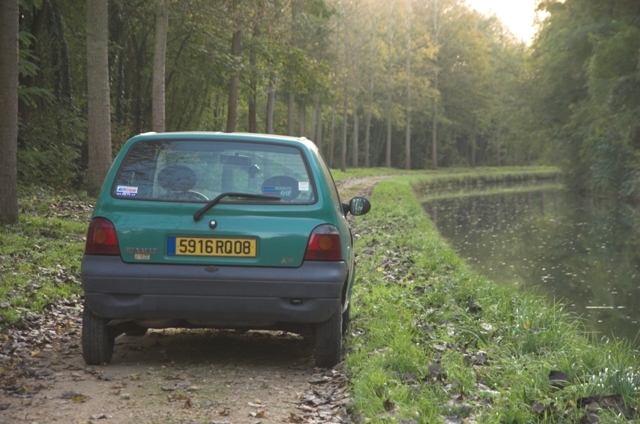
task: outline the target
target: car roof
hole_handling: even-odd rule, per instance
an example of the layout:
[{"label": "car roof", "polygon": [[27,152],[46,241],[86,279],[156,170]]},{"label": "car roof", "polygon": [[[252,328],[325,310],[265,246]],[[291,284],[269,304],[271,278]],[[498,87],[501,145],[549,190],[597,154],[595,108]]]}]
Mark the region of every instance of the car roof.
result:
[{"label": "car roof", "polygon": [[201,140],[207,140],[214,139],[220,141],[257,141],[271,143],[298,145],[302,145],[310,149],[314,149],[318,147],[311,141],[305,137],[297,137],[281,135],[254,133],[228,133],[218,132],[196,131],[185,131],[183,132],[165,132],[161,133],[153,132],[142,133],[132,138],[130,141],[137,141],[145,139],[178,139]]}]

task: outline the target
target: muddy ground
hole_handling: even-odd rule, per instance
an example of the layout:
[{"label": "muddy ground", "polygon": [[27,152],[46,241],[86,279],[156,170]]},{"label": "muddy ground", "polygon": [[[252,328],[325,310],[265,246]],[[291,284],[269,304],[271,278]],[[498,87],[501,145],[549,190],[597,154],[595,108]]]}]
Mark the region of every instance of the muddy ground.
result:
[{"label": "muddy ground", "polygon": [[[341,363],[333,369],[315,369],[313,342],[295,334],[283,332],[252,331],[242,334],[233,331],[213,330],[152,330],[142,337],[122,335],[117,338],[112,363],[106,366],[86,366],[82,358],[80,346],[82,299],[78,298],[53,305],[44,314],[28,316],[25,322],[0,334],[0,423],[174,423],[204,424],[241,423],[346,423],[359,421],[348,413],[347,377]],[[344,202],[356,195],[368,195],[381,177],[344,180],[339,186]]]}]

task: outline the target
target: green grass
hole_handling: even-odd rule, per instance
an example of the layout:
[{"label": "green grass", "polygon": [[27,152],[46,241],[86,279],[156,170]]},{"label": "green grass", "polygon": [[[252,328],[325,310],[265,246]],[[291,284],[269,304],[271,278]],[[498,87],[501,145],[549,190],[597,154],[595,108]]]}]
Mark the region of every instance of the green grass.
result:
[{"label": "green grass", "polygon": [[80,282],[80,264],[89,217],[92,206],[87,200],[76,196],[60,196],[46,191],[33,189],[28,191],[22,190],[19,203],[20,213],[18,224],[0,226],[0,306],[0,326],[14,323],[30,312],[38,312],[54,301],[81,293]]},{"label": "green grass", "polygon": [[[358,277],[354,294],[353,313],[354,317],[346,343],[348,351],[346,362],[351,378],[354,414],[372,422],[397,422],[403,419],[425,423],[442,422],[450,414],[484,423],[578,423],[586,411],[578,407],[578,399],[591,395],[621,395],[626,405],[637,407],[639,398],[640,365],[632,345],[622,341],[603,344],[591,339],[577,320],[566,312],[560,304],[548,304],[544,298],[492,283],[471,270],[439,236],[433,224],[422,210],[412,187],[416,185],[414,176],[402,176],[380,182],[370,199],[374,208],[369,214],[357,220]],[[569,376],[566,387],[560,391],[549,384],[550,371],[563,371]],[[602,423],[620,422],[617,409],[603,408],[599,415]]]},{"label": "green grass", "polygon": [[489,183],[530,180],[535,178],[542,179],[556,178],[561,175],[559,168],[547,166],[533,166],[529,167],[487,167],[465,168],[443,168],[436,170],[406,170],[394,168],[363,168],[347,169],[344,173],[338,169],[332,169],[331,171],[335,180],[338,181],[350,178],[369,176],[405,176],[416,177],[416,182],[420,187],[429,188],[437,186],[459,186],[467,184],[479,185]]}]

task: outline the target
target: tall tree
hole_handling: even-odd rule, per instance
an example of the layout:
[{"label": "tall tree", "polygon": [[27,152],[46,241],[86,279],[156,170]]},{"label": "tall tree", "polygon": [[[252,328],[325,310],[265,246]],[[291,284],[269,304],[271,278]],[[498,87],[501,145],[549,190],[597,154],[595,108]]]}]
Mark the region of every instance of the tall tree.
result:
[{"label": "tall tree", "polygon": [[266,113],[265,130],[267,134],[273,134],[273,125],[275,102],[276,92],[275,85],[273,81],[273,75],[270,76],[268,85],[267,90],[267,104]]},{"label": "tall tree", "polygon": [[[436,170],[438,165],[437,160],[437,130],[438,116],[437,112],[438,106],[438,96],[439,72],[437,60],[437,55],[436,58],[436,63],[434,69],[434,77],[433,84],[435,92],[433,99],[433,108],[432,112],[433,116],[432,125],[431,167]],[[438,6],[438,0],[433,0],[433,31],[434,43],[436,50],[438,50],[440,37],[440,29],[439,18],[440,10]]]},{"label": "tall tree", "polygon": [[230,79],[229,86],[227,121],[226,132],[236,132],[238,102],[239,94],[239,72],[241,57],[240,55],[241,51],[241,30],[238,29],[233,33],[231,55],[234,60],[234,66],[236,67]]},{"label": "tall tree", "polygon": [[342,124],[343,126],[343,130],[341,148],[341,171],[344,172],[346,171],[347,155],[347,139],[348,117],[348,111],[347,107],[348,103],[347,96],[347,89],[346,86],[344,90],[343,105],[343,120]]},{"label": "tall tree", "polygon": [[166,53],[168,22],[168,5],[167,0],[158,0],[156,16],[156,24],[153,71],[153,89],[152,112],[152,131],[161,132],[165,132],[165,73]]},{"label": "tall tree", "polygon": [[97,195],[112,162],[111,141],[110,98],[108,52],[108,11],[107,0],[87,0],[86,12],[87,36],[88,130],[88,164],[86,186],[89,195]]},{"label": "tall tree", "polygon": [[17,146],[18,124],[18,77],[19,55],[18,33],[19,29],[19,0],[3,0],[0,6],[0,153],[0,222],[9,223],[17,222],[18,216],[17,183]]},{"label": "tall tree", "polygon": [[389,8],[387,18],[387,70],[386,68],[387,76],[387,104],[386,108],[387,118],[387,129],[386,148],[385,167],[391,167],[391,155],[392,133],[392,111],[393,107],[392,88],[392,83],[393,79],[392,72],[392,40],[393,42],[392,33],[393,35],[391,20],[392,3],[389,1]]},{"label": "tall tree", "polygon": [[287,135],[291,136],[295,136],[294,130],[295,120],[294,116],[295,108],[295,100],[293,92],[288,93],[287,114]]},{"label": "tall tree", "polygon": [[353,13],[355,22],[354,29],[354,68],[354,91],[355,89],[354,98],[353,117],[354,121],[353,128],[352,159],[352,164],[353,168],[358,168],[359,150],[359,117],[358,113],[359,109],[360,93],[360,64],[359,60],[360,46],[360,31],[359,18],[361,11],[359,8],[358,0],[355,0],[354,9],[354,13]]},{"label": "tall tree", "polygon": [[376,49],[375,25],[373,16],[371,16],[369,23],[369,72],[367,72],[369,80],[368,95],[368,99],[366,108],[365,129],[365,160],[364,166],[368,168],[370,165],[370,148],[371,126],[372,117],[374,105],[374,95],[376,72],[376,65],[377,61],[375,57]]},{"label": "tall tree", "polygon": [[[250,53],[250,61],[251,75],[249,83],[249,105],[248,109],[249,121],[249,132],[253,133],[257,132],[257,79],[255,70],[257,63],[257,55],[256,50],[254,47]],[[253,24],[253,31],[252,36],[253,40],[258,39],[260,35],[259,23],[255,22]]]},{"label": "tall tree", "polygon": [[412,12],[411,5],[411,0],[407,0],[408,15],[407,22],[407,38],[406,61],[407,91],[406,118],[406,130],[405,153],[405,169],[411,169],[411,160],[410,156],[411,152],[411,16]]}]

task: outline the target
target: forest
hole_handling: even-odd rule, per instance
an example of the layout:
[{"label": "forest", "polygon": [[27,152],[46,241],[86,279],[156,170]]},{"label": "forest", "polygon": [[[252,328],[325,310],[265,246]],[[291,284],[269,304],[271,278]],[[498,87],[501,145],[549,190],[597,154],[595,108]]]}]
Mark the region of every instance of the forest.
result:
[{"label": "forest", "polygon": [[[97,190],[92,186],[90,92],[96,85],[88,82],[89,66],[98,49],[89,43],[96,21],[107,25],[105,85],[108,109],[104,144],[113,156],[129,137],[150,130],[256,132],[303,136],[315,141],[333,168],[386,167],[414,169],[477,166],[557,165],[564,170],[569,187],[586,193],[638,200],[640,196],[640,5],[636,0],[542,0],[538,1],[539,30],[530,45],[518,40],[497,17],[481,15],[462,0],[10,0],[0,6],[0,37],[8,41],[18,5],[17,126],[6,108],[12,95],[11,44],[0,41],[0,97],[2,156],[0,162],[0,197],[4,203],[13,184],[46,186],[61,190]],[[154,88],[159,51],[162,58],[161,97]],[[161,127],[153,124],[158,98],[162,99]],[[109,168],[108,153],[102,170]]]}]

